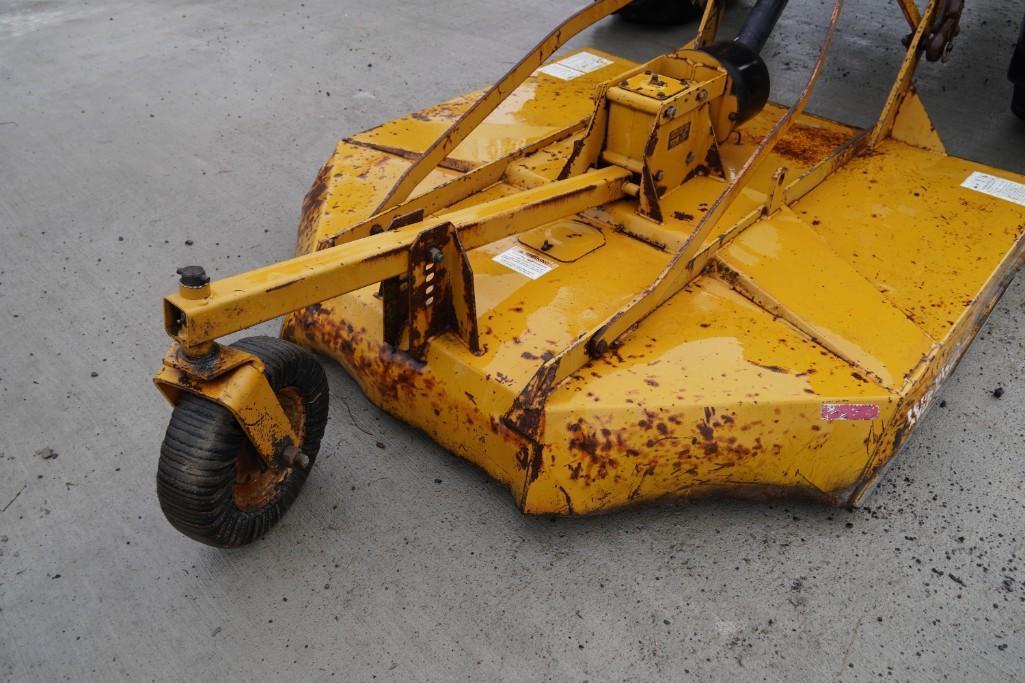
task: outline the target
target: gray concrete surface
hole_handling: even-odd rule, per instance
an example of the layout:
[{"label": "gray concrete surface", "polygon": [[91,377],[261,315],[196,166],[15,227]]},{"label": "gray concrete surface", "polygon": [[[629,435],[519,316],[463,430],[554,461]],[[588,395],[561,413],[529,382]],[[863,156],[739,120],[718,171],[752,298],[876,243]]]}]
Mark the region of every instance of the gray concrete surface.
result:
[{"label": "gray concrete surface", "polygon": [[[301,198],[336,138],[489,82],[580,0],[416,1],[5,0],[0,11],[0,419],[0,678],[15,680],[495,679],[916,680],[1008,680],[1025,678],[1025,459],[1025,278],[1017,279],[899,461],[864,509],[847,511],[800,505],[711,503],[682,508],[652,508],[571,521],[521,517],[503,490],[479,472],[369,405],[346,375],[329,363],[332,420],[316,472],[287,519],[264,540],[237,552],[222,552],[191,543],[164,523],[153,492],[158,448],[170,411],[149,383],[165,345],[158,304],[179,264],[201,260],[220,276],[288,256]],[[921,89],[952,152],[1025,172],[1025,126],[1009,116],[1005,72],[1021,11],[1020,3],[973,0],[951,64],[923,68]],[[848,2],[836,54],[812,110],[858,123],[869,121],[899,56],[900,25],[892,1]],[[793,96],[814,51],[806,36],[829,12],[825,0],[793,2],[768,53],[783,101]],[[690,29],[649,31],[609,20],[574,41],[642,59],[680,44]]]}]

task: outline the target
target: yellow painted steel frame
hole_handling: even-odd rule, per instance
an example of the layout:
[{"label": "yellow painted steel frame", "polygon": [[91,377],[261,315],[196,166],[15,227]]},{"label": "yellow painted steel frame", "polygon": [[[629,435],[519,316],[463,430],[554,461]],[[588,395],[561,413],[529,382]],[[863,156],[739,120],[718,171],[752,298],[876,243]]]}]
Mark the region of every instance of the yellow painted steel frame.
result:
[{"label": "yellow painted steel frame", "polygon": [[[617,120],[643,131],[645,118],[614,107],[646,111],[644,71],[660,77],[690,54],[683,50],[640,66],[591,50],[588,71],[568,81],[533,71],[571,34],[626,3],[604,0],[572,17],[483,95],[457,99],[343,140],[318,176],[304,204],[295,259],[211,283],[202,294],[186,290],[165,299],[165,324],[174,341],[157,382],[173,403],[179,390],[202,392],[240,415],[274,408],[207,385],[228,382],[246,366],[223,362],[205,375],[189,368],[208,358],[214,339],[288,312],[282,336],[339,359],[372,400],[508,485],[523,512],[581,514],[644,501],[722,493],[737,496],[802,495],[833,504],[860,503],[918,421],[1022,261],[1025,207],[987,198],[961,185],[967,174],[993,169],[948,157],[912,84],[923,38],[941,0],[919,12],[911,0],[899,0],[902,12],[915,31],[877,124],[864,132],[802,113],[826,57],[843,2],[837,0],[819,58],[797,103],[787,110],[771,106],[742,130],[711,140],[722,162],[718,174],[701,164],[663,189],[648,181],[665,162],[657,149],[637,156]],[[709,0],[693,47],[713,42],[723,3]],[[685,80],[654,112],[656,138],[666,145],[658,125],[689,90]],[[387,340],[387,310],[399,312],[401,336]],[[703,104],[690,123],[724,121]],[[433,243],[440,268],[434,281],[428,256]],[[509,258],[530,261],[528,271],[510,270]],[[708,99],[729,99],[727,86]]]},{"label": "yellow painted steel frame", "polygon": [[184,354],[182,347],[172,344],[165,355],[163,365],[154,378],[154,383],[172,405],[177,405],[182,391],[194,394],[223,406],[233,414],[249,440],[268,466],[277,468],[285,466],[281,459],[289,446],[299,447],[299,441],[273,389],[266,378],[262,361],[251,354],[229,347],[212,346],[206,355],[190,358]]}]

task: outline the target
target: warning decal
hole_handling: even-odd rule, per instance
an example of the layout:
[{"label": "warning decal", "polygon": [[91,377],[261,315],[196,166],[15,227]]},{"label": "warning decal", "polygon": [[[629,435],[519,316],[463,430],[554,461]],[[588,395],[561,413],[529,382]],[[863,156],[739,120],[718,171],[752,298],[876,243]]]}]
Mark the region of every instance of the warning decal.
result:
[{"label": "warning decal", "polygon": [[570,80],[613,64],[612,61],[589,52],[584,51],[542,67],[538,71],[562,80]]},{"label": "warning decal", "polygon": [[539,255],[520,247],[513,247],[493,257],[493,260],[533,280],[537,279],[555,268],[556,264]]},{"label": "warning decal", "polygon": [[1025,185],[988,174],[974,171],[962,184],[963,187],[991,196],[1025,206]]}]

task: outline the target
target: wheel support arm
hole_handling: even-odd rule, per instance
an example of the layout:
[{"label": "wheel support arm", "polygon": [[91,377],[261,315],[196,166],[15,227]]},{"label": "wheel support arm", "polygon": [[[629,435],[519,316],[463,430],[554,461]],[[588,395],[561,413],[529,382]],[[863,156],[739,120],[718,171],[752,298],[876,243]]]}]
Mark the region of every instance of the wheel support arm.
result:
[{"label": "wheel support arm", "polygon": [[629,171],[616,167],[609,167],[545,185],[407,226],[305,255],[207,284],[200,288],[182,288],[179,293],[164,298],[165,330],[192,356],[205,355],[215,339],[291,312],[406,273],[409,267],[410,249],[420,234],[448,223],[456,230],[465,249],[469,250],[624,197],[623,185],[632,176]]}]

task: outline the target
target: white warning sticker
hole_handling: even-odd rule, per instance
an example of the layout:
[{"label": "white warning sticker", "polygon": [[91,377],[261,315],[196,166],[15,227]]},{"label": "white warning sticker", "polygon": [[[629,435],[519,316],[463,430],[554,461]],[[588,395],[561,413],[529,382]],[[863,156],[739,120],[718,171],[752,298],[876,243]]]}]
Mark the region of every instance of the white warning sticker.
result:
[{"label": "white warning sticker", "polygon": [[557,62],[540,68],[539,71],[553,77],[563,80],[568,81],[584,75],[584,73],[571,68],[566,67]]},{"label": "white warning sticker", "polygon": [[509,249],[493,257],[493,260],[533,280],[537,279],[555,268],[556,264],[537,254],[517,246]]},{"label": "white warning sticker", "polygon": [[542,67],[538,71],[562,80],[571,80],[613,64],[612,61],[589,52],[583,51]]},{"label": "white warning sticker", "polygon": [[963,187],[991,196],[1025,206],[1025,184],[1019,183],[981,172],[974,172],[962,183]]}]

